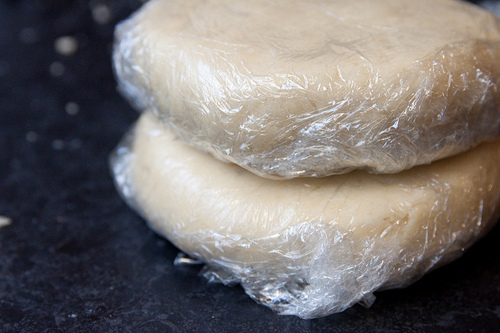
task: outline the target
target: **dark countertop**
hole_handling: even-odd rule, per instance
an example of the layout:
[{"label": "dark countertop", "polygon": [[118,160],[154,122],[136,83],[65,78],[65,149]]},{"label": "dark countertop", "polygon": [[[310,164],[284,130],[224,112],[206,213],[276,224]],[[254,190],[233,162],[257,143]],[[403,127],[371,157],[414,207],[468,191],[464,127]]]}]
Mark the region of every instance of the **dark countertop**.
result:
[{"label": "dark countertop", "polygon": [[[110,50],[114,25],[141,4],[138,0],[104,1],[22,0],[16,1],[0,0],[0,217],[0,224],[8,219],[11,224],[0,228],[0,332],[277,332],[311,332],[328,331],[351,332],[492,332],[500,326],[500,225],[459,260],[426,276],[407,289],[376,293],[377,300],[370,310],[356,306],[342,313],[315,320],[304,320],[294,317],[276,315],[266,308],[253,302],[240,288],[211,284],[198,275],[199,266],[174,267],[173,262],[178,250],[148,229],[143,220],[127,207],[116,192],[108,169],[107,156],[138,115],[118,94],[110,65]],[[57,52],[54,43],[60,36],[72,36],[79,46],[69,56]]]}]

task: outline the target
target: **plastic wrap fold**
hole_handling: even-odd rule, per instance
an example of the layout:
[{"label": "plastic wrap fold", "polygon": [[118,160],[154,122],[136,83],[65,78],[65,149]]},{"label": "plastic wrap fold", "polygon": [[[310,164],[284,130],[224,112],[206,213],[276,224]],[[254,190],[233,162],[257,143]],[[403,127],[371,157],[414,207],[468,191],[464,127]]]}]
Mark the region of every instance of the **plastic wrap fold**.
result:
[{"label": "plastic wrap fold", "polygon": [[209,152],[221,160],[233,162],[261,176],[272,178],[288,178],[340,174],[358,168],[377,173],[393,173],[462,152],[499,134],[500,23],[492,14],[470,4],[449,0],[381,0],[313,0],[245,1],[151,0],[137,13],[117,27],[114,54],[114,67],[122,93],[141,110],[151,109],[181,137],[199,149]]},{"label": "plastic wrap fold", "polygon": [[223,163],[183,142],[168,130],[151,114],[144,114],[135,128],[116,150],[112,158],[113,173],[119,190],[128,203],[142,214],[153,229],[170,240],[185,253],[207,264],[205,276],[227,283],[240,283],[252,298],[281,314],[293,314],[308,319],[342,311],[358,302],[371,303],[376,290],[407,286],[427,272],[458,257],[497,221],[500,204],[500,139],[480,146],[460,155],[393,175],[375,175],[359,171],[323,178],[300,178],[278,181],[261,178],[233,164]]}]

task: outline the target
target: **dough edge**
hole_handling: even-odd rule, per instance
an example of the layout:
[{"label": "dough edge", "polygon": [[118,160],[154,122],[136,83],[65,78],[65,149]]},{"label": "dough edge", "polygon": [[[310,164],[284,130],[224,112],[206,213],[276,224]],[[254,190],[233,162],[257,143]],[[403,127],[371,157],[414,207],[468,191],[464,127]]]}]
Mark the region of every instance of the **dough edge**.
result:
[{"label": "dough edge", "polygon": [[[304,318],[314,318],[342,311],[359,301],[370,300],[375,290],[407,286],[428,271],[455,259],[490,228],[499,217],[500,191],[500,171],[497,166],[500,159],[500,140],[485,144],[461,155],[425,166],[417,167],[396,175],[372,175],[360,172],[318,179],[298,179],[279,181],[262,179],[236,166],[220,162],[175,138],[147,112],[142,116],[133,132],[115,152],[112,162],[115,179],[123,197],[143,215],[153,229],[171,241],[184,252],[207,263],[206,276],[227,283],[239,282],[252,298],[281,314],[292,314]],[[266,210],[265,205],[273,197],[283,202]],[[258,190],[268,194],[259,197]],[[193,195],[193,188],[202,196]],[[335,202],[338,195],[344,199]]]},{"label": "dough edge", "polygon": [[[365,77],[375,73],[360,62],[347,88],[336,88],[326,95],[308,91],[305,87],[312,84],[317,75],[317,88],[340,83],[341,79],[319,78],[325,70],[321,62],[312,62],[314,69],[310,76],[308,68],[284,68],[274,76],[254,79],[239,66],[241,59],[209,52],[210,38],[205,45],[189,44],[191,36],[158,40],[158,32],[148,31],[150,22],[142,22],[145,12],[126,22],[117,29],[114,57],[115,69],[124,95],[137,104],[140,109],[151,108],[185,140],[220,159],[235,163],[261,176],[271,178],[294,178],[344,173],[356,169],[364,169],[379,173],[393,173],[459,153],[497,136],[500,132],[498,82],[500,67],[497,61],[500,48],[489,42],[500,40],[499,23],[492,15],[471,6],[455,1],[438,1],[435,6],[457,11],[461,6],[476,16],[477,21],[487,22],[486,32],[477,27],[462,36],[406,63],[399,58],[397,69],[390,73],[377,73],[378,83]],[[150,1],[147,6],[154,15],[170,1]],[[187,43],[179,56],[171,48],[180,41]],[[207,58],[201,63],[193,56],[203,52]],[[254,85],[259,89],[243,92],[244,88]],[[463,31],[472,23],[464,18]],[[264,59],[257,57],[256,64],[267,63]],[[327,70],[329,76],[335,75],[336,70]],[[226,73],[225,63],[234,71]],[[156,54],[147,56],[154,47]],[[364,88],[375,84],[368,92]],[[223,64],[222,69],[216,66],[217,62]],[[404,53],[395,49],[394,54]],[[251,54],[244,60],[253,59]],[[168,74],[177,73],[170,79]]]}]

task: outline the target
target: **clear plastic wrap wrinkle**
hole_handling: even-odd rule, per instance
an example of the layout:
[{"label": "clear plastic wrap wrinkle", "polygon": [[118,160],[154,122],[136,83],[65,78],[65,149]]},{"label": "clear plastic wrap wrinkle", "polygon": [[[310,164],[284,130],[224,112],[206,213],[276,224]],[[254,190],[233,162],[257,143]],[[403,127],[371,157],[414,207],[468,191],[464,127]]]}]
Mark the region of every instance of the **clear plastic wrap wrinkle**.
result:
[{"label": "clear plastic wrap wrinkle", "polygon": [[139,110],[150,109],[184,140],[224,161],[233,162],[261,176],[269,178],[286,178],[324,176],[362,169],[375,173],[394,173],[460,153],[498,136],[500,132],[500,61],[500,20],[482,9],[460,1],[445,0],[357,1],[334,0],[244,1],[151,0],[137,13],[117,27],[113,59],[120,90]]},{"label": "clear plastic wrap wrinkle", "polygon": [[459,155],[392,175],[376,175],[359,171],[323,178],[301,178],[277,181],[259,177],[235,165],[221,162],[187,144],[165,127],[150,113],[144,113],[130,136],[118,147],[112,160],[112,168],[118,188],[131,206],[138,210],[154,230],[168,239],[190,257],[207,263],[203,273],[208,279],[230,284],[239,283],[253,299],[281,314],[294,315],[304,318],[315,318],[342,311],[359,302],[368,306],[374,301],[374,291],[406,286],[431,270],[459,257],[470,245],[492,227],[499,217],[500,197],[500,139],[479,146]]}]

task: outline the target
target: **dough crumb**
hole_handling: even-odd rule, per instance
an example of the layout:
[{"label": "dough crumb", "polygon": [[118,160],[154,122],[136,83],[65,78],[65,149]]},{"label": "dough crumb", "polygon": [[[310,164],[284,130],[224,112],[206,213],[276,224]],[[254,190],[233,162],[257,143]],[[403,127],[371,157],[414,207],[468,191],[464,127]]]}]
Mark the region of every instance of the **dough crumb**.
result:
[{"label": "dough crumb", "polygon": [[52,148],[55,150],[62,150],[64,148],[64,144],[65,145],[63,140],[57,139],[55,140],[53,140],[52,144]]},{"label": "dough crumb", "polygon": [[95,22],[101,25],[108,24],[111,19],[111,12],[108,6],[107,6],[103,4],[100,4],[93,7],[92,8],[92,16]]},{"label": "dough crumb", "polygon": [[78,44],[77,40],[73,37],[69,36],[62,36],[55,40],[54,47],[56,51],[56,52],[62,55],[68,56],[72,55],[76,52],[78,48]]},{"label": "dough crumb", "polygon": [[80,109],[78,104],[74,102],[68,102],[65,106],[65,110],[67,114],[73,116],[78,114]]},{"label": "dough crumb", "polygon": [[31,143],[33,143],[37,141],[38,137],[37,133],[33,131],[30,131],[26,133],[26,140]]},{"label": "dough crumb", "polygon": [[60,62],[56,61],[52,63],[49,68],[50,75],[54,77],[62,76],[63,75],[65,71],[65,66]]},{"label": "dough crumb", "polygon": [[0,228],[2,228],[11,224],[12,223],[12,219],[8,217],[4,216],[1,216],[0,214]]}]

